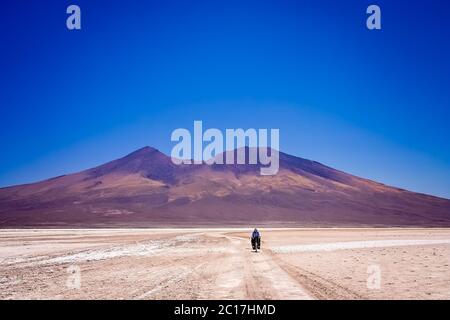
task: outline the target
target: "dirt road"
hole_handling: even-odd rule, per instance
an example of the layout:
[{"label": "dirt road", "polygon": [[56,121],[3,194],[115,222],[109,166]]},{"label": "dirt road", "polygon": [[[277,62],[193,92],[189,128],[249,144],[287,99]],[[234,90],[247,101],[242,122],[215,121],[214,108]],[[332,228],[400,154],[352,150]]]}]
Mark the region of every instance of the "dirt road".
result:
[{"label": "dirt road", "polygon": [[[163,230],[133,229],[100,230],[0,230],[0,299],[357,299],[386,298],[427,298],[448,299],[450,295],[450,230],[398,229],[286,229],[262,230],[263,239],[262,250],[256,254],[250,249],[249,230],[229,229],[167,229]],[[376,276],[374,286],[369,283]]]}]

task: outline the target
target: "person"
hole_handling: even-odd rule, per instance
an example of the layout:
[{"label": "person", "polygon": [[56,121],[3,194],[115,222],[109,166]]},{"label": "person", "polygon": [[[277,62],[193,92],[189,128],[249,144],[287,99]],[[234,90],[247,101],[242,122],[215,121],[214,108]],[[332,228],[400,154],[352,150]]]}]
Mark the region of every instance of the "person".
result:
[{"label": "person", "polygon": [[255,249],[260,249],[261,236],[258,230],[255,228],[251,236],[251,240],[252,248]]}]

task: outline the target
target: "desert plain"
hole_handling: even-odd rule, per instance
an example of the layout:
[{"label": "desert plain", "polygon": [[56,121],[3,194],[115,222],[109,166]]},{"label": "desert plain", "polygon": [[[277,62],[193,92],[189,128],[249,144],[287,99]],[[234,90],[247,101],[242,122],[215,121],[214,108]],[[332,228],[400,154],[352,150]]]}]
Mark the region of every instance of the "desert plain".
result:
[{"label": "desert plain", "polygon": [[0,229],[0,299],[450,299],[450,228],[371,228],[261,229],[262,247],[259,252],[252,252],[249,239],[252,228],[212,229]]}]

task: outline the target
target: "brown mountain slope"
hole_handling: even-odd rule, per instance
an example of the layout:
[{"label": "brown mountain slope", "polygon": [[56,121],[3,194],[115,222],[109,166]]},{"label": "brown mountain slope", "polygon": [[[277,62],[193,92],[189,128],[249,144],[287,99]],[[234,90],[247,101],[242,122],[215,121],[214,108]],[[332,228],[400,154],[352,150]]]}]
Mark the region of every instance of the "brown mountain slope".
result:
[{"label": "brown mountain slope", "polygon": [[67,227],[133,226],[138,227],[167,226],[223,226],[240,225],[295,226],[450,226],[450,200],[415,193],[391,187],[344,173],[316,162],[280,153],[280,170],[276,176],[260,176],[258,165],[174,165],[169,157],[153,148],[146,147],[130,154],[125,157],[86,171],[58,177],[37,183],[0,189],[0,227],[28,226]]}]

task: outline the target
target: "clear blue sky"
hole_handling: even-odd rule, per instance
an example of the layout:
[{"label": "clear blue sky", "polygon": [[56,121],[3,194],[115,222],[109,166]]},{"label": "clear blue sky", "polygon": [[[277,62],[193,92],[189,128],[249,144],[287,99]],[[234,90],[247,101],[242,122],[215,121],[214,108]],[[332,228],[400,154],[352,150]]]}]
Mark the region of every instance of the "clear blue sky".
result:
[{"label": "clear blue sky", "polygon": [[[0,103],[1,107],[0,130],[0,186],[30,182],[91,167],[119,157],[145,145],[153,146],[168,154],[171,149],[170,135],[173,129],[181,127],[192,128],[193,120],[203,120],[204,127],[231,128],[279,128],[281,151],[315,160],[339,169],[391,185],[450,198],[450,26],[448,1],[312,1],[211,0],[117,1],[35,1],[16,0],[3,3],[0,15]],[[382,8],[382,31],[370,31],[365,28],[366,7],[374,2]],[[82,31],[68,31],[65,26],[66,6],[77,3],[82,9]]]}]

